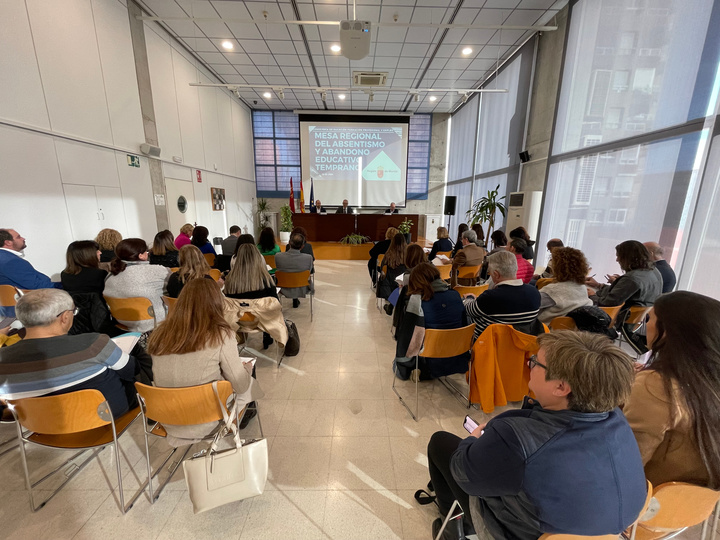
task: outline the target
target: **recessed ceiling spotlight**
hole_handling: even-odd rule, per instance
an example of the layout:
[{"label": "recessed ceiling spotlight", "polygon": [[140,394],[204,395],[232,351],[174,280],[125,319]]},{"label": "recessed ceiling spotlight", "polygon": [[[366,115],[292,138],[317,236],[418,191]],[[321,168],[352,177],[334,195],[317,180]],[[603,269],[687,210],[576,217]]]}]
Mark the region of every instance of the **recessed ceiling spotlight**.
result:
[{"label": "recessed ceiling spotlight", "polygon": [[264,98],[268,99],[272,97],[272,94],[269,92],[265,92],[263,95]]},{"label": "recessed ceiling spotlight", "polygon": [[336,52],[336,53],[341,51],[341,47],[339,45],[335,44],[330,47],[331,51]]},{"label": "recessed ceiling spotlight", "polygon": [[234,48],[234,46],[232,42],[228,41],[223,41],[222,44],[221,44],[224,49],[229,50],[233,50]]},{"label": "recessed ceiling spotlight", "polygon": [[433,101],[433,102],[437,100],[437,97],[435,96],[430,96],[429,99],[429,101]]},{"label": "recessed ceiling spotlight", "polygon": [[468,47],[465,48],[461,50],[463,55],[468,55],[472,53],[473,52],[472,48]]},{"label": "recessed ceiling spotlight", "polygon": [[346,97],[346,95],[344,94],[339,94],[338,97],[340,100],[344,100]]}]

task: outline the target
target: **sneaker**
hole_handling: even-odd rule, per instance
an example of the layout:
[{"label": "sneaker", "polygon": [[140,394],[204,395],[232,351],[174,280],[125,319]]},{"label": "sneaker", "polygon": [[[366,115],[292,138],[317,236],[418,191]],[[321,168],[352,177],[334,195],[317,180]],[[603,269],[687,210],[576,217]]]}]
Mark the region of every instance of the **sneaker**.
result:
[{"label": "sneaker", "polygon": [[294,300],[293,298],[293,308],[298,308],[300,306],[300,302],[299,299],[295,298]]},{"label": "sneaker", "polygon": [[629,344],[635,352],[641,355],[647,353],[648,351],[646,340],[645,336],[631,332],[627,325],[623,324],[621,330],[622,334],[626,339]]},{"label": "sneaker", "polygon": [[413,369],[410,376],[410,380],[414,383],[416,383],[420,381],[421,370],[419,369]]}]

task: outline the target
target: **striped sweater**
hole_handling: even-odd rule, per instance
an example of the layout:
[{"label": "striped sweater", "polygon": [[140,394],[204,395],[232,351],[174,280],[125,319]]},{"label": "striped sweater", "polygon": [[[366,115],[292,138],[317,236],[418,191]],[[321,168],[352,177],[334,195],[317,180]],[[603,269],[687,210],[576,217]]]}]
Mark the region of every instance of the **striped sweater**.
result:
[{"label": "striped sweater", "polygon": [[520,325],[532,323],[536,320],[540,308],[541,298],[539,291],[534,287],[523,283],[520,279],[502,281],[492,289],[485,291],[473,301],[468,301],[465,306],[468,315],[472,322],[477,323],[474,336],[476,340],[488,325],[497,323],[499,324]]}]

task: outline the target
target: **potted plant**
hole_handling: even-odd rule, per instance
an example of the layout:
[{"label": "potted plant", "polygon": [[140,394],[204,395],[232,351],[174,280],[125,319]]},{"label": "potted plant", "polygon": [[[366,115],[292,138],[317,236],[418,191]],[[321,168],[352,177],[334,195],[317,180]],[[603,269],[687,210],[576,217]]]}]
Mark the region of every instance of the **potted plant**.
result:
[{"label": "potted plant", "polygon": [[359,234],[348,234],[340,240],[340,244],[351,245],[358,245],[362,244],[366,242],[370,242],[370,238]]},{"label": "potted plant", "polygon": [[288,203],[280,208],[280,239],[282,244],[288,244],[290,239],[290,234],[293,228],[293,223],[292,218],[293,214]]},{"label": "potted plant", "polygon": [[411,243],[411,228],[413,224],[412,220],[406,218],[398,227],[398,231],[405,236],[406,241],[407,245]]},{"label": "potted plant", "polygon": [[270,205],[269,201],[263,198],[257,199],[257,206],[256,213],[258,224],[258,237],[261,230],[269,226],[270,226],[270,218],[269,214],[270,210]]},{"label": "potted plant", "polygon": [[482,197],[473,203],[470,209],[465,213],[470,221],[470,226],[480,222],[488,221],[488,229],[485,238],[489,241],[490,236],[494,228],[494,224],[496,212],[500,212],[503,218],[506,214],[507,207],[501,202],[506,196],[498,197],[499,189],[499,184],[494,190],[488,191],[487,195]]}]

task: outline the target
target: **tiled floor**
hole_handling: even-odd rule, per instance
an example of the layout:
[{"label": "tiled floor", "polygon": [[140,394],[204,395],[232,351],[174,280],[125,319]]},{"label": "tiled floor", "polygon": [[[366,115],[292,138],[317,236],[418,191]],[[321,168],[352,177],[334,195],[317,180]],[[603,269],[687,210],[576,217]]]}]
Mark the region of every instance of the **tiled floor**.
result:
[{"label": "tiled floor", "polygon": [[[419,507],[412,494],[428,482],[426,447],[430,435],[441,428],[464,436],[462,422],[467,410],[438,382],[422,382],[420,394],[420,421],[415,423],[391,390],[394,343],[390,334],[390,318],[376,308],[364,261],[317,261],[313,323],[307,299],[297,310],[285,299],[285,315],[296,323],[301,337],[301,352],[297,357],[285,358],[279,370],[274,362],[275,346],[259,356],[257,378],[267,396],[259,403],[262,425],[269,444],[270,474],[264,495],[194,516],[180,469],[154,506],[143,493],[128,514],[122,515],[112,489],[117,485],[113,452],[106,449],[39,512],[30,513],[18,450],[0,457],[0,538],[11,539],[218,539],[258,540],[263,539],[429,539],[435,506]],[[121,439],[122,454],[133,466],[122,460],[125,498],[137,493],[145,474],[141,425],[135,425]],[[57,453],[35,448],[31,453],[31,466],[45,470],[57,461]],[[14,426],[0,426],[0,441],[14,436]],[[153,456],[161,456],[167,445],[158,440],[151,449]],[[411,384],[400,382],[401,393],[410,396]],[[483,413],[473,410],[471,415],[481,422],[487,420]],[[258,435],[256,420],[248,428],[249,435]],[[249,347],[259,347],[259,336],[253,336]],[[699,530],[684,537],[699,538]]]}]

